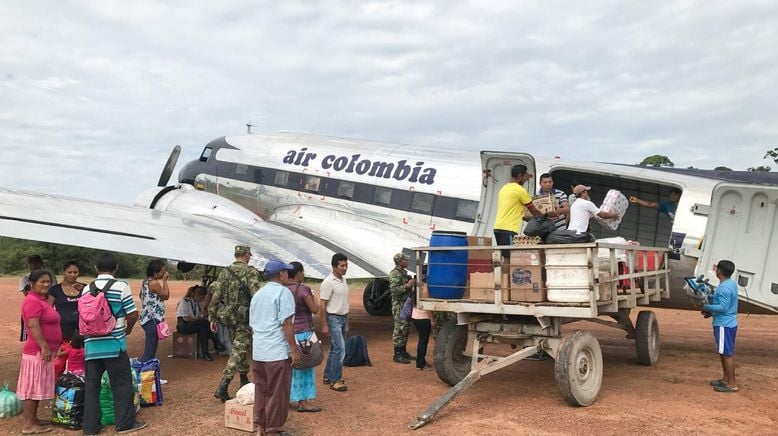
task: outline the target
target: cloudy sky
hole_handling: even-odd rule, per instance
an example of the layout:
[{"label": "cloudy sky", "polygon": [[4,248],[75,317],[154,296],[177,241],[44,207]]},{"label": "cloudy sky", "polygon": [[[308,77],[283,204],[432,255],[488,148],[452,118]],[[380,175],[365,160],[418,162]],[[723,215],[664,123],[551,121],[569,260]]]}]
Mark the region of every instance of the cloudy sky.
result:
[{"label": "cloudy sky", "polygon": [[637,163],[649,154],[666,154],[680,167],[711,168],[721,164],[737,169],[773,163],[762,159],[766,149],[778,147],[778,1],[557,2],[477,1],[324,1],[309,2],[203,1],[170,2],[148,1],[7,1],[0,4],[0,186],[131,204],[139,191],[155,184],[170,149],[177,143],[183,147],[181,162],[195,158],[205,143],[219,136],[244,133],[247,121],[263,132],[286,130],[426,145],[432,148],[505,149],[576,159]]}]

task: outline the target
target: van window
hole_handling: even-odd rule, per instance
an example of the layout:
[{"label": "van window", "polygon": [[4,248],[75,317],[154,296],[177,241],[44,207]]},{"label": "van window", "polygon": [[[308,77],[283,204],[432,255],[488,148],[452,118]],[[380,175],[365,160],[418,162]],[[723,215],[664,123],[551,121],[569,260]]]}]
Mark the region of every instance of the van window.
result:
[{"label": "van window", "polygon": [[374,203],[388,205],[391,203],[392,191],[391,189],[382,187],[376,187],[374,195]]}]

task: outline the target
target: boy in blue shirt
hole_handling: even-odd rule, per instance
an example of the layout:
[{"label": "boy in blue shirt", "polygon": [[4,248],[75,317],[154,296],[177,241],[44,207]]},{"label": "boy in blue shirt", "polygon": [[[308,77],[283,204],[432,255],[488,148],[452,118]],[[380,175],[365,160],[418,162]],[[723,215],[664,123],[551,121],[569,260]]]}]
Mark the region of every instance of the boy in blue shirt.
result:
[{"label": "boy in blue shirt", "polygon": [[703,315],[712,315],[714,336],[718,352],[720,356],[723,373],[723,378],[709,382],[715,391],[728,393],[737,392],[735,374],[734,349],[737,330],[738,288],[736,282],[731,277],[735,270],[735,266],[733,262],[726,260],[720,260],[716,266],[716,274],[720,282],[711,298],[711,303],[703,306]]}]

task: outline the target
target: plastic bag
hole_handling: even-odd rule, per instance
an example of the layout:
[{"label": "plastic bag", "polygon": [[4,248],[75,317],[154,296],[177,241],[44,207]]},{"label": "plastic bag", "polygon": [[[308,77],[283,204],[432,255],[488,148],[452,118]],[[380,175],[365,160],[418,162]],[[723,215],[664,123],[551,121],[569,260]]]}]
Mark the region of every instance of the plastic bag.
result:
[{"label": "plastic bag", "polygon": [[578,234],[574,231],[563,229],[558,229],[550,234],[544,241],[548,244],[557,244],[580,243],[592,242],[594,239],[590,233],[584,233]]},{"label": "plastic bag", "polygon": [[240,388],[237,392],[235,397],[236,401],[242,405],[249,405],[254,404],[255,387],[255,383],[248,383]]},{"label": "plastic bag", "polygon": [[162,386],[160,379],[160,363],[158,359],[154,358],[142,363],[137,359],[131,359],[131,364],[137,373],[137,381],[139,386],[140,398],[140,403],[141,407],[159,406],[163,404]]},{"label": "plastic bag", "polygon": [[9,389],[8,382],[5,382],[3,386],[0,389],[0,418],[9,418],[18,415],[21,411],[21,403],[16,394]]},{"label": "plastic bag", "polygon": [[408,296],[405,301],[400,311],[399,315],[399,319],[403,321],[411,321],[413,306],[413,296]]},{"label": "plastic bag", "polygon": [[71,429],[80,429],[83,421],[85,386],[85,381],[83,377],[70,372],[66,372],[59,376],[56,383],[54,404],[52,410],[52,422],[58,424],[66,426]]},{"label": "plastic bag", "polygon": [[[101,411],[101,424],[105,426],[108,425],[113,425],[115,421],[112,388],[111,389],[108,373],[104,371],[101,381],[101,388],[99,396],[99,400]],[[133,398],[136,411],[139,410],[140,406],[139,392],[137,382],[137,374],[134,368],[130,368],[133,387]]]},{"label": "plastic bag", "polygon": [[553,232],[556,228],[554,221],[542,216],[538,216],[529,221],[525,227],[523,231],[524,235],[529,236],[538,236],[544,239]]}]

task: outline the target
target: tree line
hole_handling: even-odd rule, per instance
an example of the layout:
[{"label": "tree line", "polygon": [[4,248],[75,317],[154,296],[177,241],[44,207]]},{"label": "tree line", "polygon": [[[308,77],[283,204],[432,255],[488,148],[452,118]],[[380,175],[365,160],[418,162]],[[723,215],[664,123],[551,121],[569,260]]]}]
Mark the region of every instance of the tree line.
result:
[{"label": "tree line", "polygon": [[[94,266],[98,256],[107,251],[87,248],[3,237],[0,237],[0,275],[21,275],[27,272],[27,257],[31,255],[40,255],[44,262],[44,268],[51,271],[61,278],[63,264],[69,261],[76,261],[80,266],[82,276],[92,276],[96,274]],[[147,264],[154,258],[144,256],[113,252],[119,264],[119,269],[116,275],[122,278],[144,278]],[[171,278],[179,280],[188,280],[199,279],[203,272],[202,267],[198,266],[185,275],[174,268],[168,268]]]},{"label": "tree line", "polygon": [[[676,166],[666,155],[652,155],[643,159],[638,165],[642,166],[659,167],[668,167],[672,168]],[[764,159],[771,159],[778,165],[778,147],[767,150],[763,158]],[[757,172],[768,172],[772,170],[771,166],[761,165],[756,167],[749,167],[746,171]],[[713,169],[716,171],[731,171],[731,168],[724,166],[718,166]],[[686,169],[696,169],[690,166]]]}]

